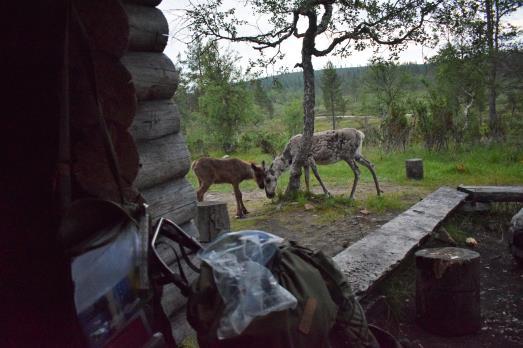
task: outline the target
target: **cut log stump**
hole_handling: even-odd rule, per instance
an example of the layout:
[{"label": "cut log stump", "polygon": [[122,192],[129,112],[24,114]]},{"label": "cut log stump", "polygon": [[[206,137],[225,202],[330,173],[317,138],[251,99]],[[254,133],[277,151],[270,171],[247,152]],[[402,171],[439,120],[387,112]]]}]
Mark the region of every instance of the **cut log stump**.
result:
[{"label": "cut log stump", "polygon": [[406,170],[406,174],[407,178],[412,179],[419,180],[423,179],[424,174],[423,167],[423,160],[421,159],[415,158],[413,159],[409,159],[405,161]]},{"label": "cut log stump", "polygon": [[214,201],[198,202],[196,223],[199,231],[199,237],[201,242],[211,242],[219,233],[230,231],[230,223],[227,208],[227,204],[224,202]]},{"label": "cut log stump", "polygon": [[416,252],[416,317],[419,324],[428,331],[444,336],[457,336],[473,333],[481,329],[480,290],[480,255],[476,252],[466,249],[450,247],[443,248],[425,249]]}]

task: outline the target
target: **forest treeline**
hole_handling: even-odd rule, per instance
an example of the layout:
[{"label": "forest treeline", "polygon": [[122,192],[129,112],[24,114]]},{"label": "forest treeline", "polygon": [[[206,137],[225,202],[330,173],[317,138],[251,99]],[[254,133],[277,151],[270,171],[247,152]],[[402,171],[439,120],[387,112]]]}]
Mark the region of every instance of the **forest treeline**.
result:
[{"label": "forest treeline", "polygon": [[[401,64],[376,58],[363,67],[337,68],[330,64],[315,73],[316,99],[315,114],[329,119],[319,127],[336,128],[340,121],[338,115],[374,116],[356,124],[367,134],[366,143],[381,146],[385,151],[404,150],[411,144],[421,144],[430,150],[440,151],[453,146],[472,146],[493,141],[489,123],[488,96],[488,61],[484,52],[449,43],[424,64]],[[303,78],[301,73],[290,73],[264,78],[253,78],[236,66],[237,58],[233,53],[224,51],[215,43],[197,42],[181,63],[181,80],[176,97],[182,117],[184,131],[193,155],[200,156],[215,150],[222,150],[226,153],[258,147],[264,152],[274,154],[279,152],[289,137],[303,130]],[[517,46],[499,51],[497,58],[496,102],[500,136],[494,141],[519,146],[523,145],[523,52]]]}]

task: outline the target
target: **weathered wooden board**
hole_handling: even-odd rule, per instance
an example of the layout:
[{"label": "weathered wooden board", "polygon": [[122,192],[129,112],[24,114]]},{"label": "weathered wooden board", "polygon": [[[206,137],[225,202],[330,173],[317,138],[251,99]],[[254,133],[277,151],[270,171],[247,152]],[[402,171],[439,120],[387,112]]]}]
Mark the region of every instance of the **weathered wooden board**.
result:
[{"label": "weathered wooden board", "polygon": [[124,7],[128,17],[130,29],[128,50],[133,51],[141,51],[162,52],[167,45],[169,30],[167,21],[161,10],[154,7],[127,4]]},{"label": "weathered wooden board", "polygon": [[357,295],[361,296],[389,273],[421,242],[468,196],[452,188],[441,187],[403,213],[352,245],[334,257],[334,261],[348,278],[353,290]]},{"label": "weathered wooden board", "polygon": [[129,25],[128,18],[120,1],[110,0],[75,0],[74,3],[89,38],[90,44],[94,49],[106,52],[117,57],[121,57],[124,53],[127,47],[129,38]]},{"label": "weathered wooden board", "polygon": [[123,0],[124,3],[130,3],[147,6],[151,6],[153,7],[158,5],[163,1],[161,0]]},{"label": "weathered wooden board", "polygon": [[140,158],[140,168],[135,183],[136,187],[140,189],[145,189],[168,181],[173,179],[180,178],[186,175],[190,168],[190,155],[183,135],[180,133],[173,134],[156,139],[138,143],[138,151]]},{"label": "weathered wooden board", "polygon": [[461,185],[457,187],[459,191],[464,192],[468,194],[468,200],[480,202],[523,202],[523,186],[467,186]]},{"label": "weathered wooden board", "polygon": [[179,74],[171,60],[164,53],[136,52],[128,52],[121,58],[122,62],[131,73],[133,82],[135,87],[138,100],[149,100],[170,99],[174,94],[178,84]]},{"label": "weathered wooden board", "polygon": [[153,221],[161,217],[165,217],[180,225],[196,217],[196,196],[193,186],[184,178],[173,180],[163,184],[155,186],[149,189],[142,190],[142,194],[149,205],[149,211]]},{"label": "weathered wooden board", "polygon": [[176,105],[171,99],[166,100],[144,101],[139,103],[136,114],[130,129],[130,132],[137,141],[156,139],[165,136],[169,134],[178,133],[180,129],[180,114]]}]

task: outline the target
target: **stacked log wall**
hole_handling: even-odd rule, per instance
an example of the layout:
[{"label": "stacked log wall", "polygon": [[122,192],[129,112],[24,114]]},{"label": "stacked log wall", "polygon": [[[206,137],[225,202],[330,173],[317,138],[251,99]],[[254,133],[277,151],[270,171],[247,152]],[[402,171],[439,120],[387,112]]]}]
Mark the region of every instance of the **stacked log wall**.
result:
[{"label": "stacked log wall", "polygon": [[[149,211],[154,222],[161,217],[169,218],[193,235],[198,234],[193,220],[196,216],[196,197],[195,190],[185,177],[190,169],[190,154],[180,128],[180,113],[172,98],[177,88],[179,75],[172,61],[163,53],[168,37],[168,23],[162,12],[156,7],[162,0],[124,0],[124,7],[129,23],[129,46],[121,60],[131,75],[136,94],[137,104],[136,114],[130,127],[130,131],[137,143],[140,167],[134,183],[149,205]],[[162,304],[166,313],[170,319],[176,341],[181,342],[186,336],[194,333],[186,321],[185,306],[186,300],[174,285],[166,285],[163,290]],[[174,257],[169,258],[170,249],[166,248],[162,253],[176,270]],[[190,279],[195,279],[195,274],[187,270]]]}]

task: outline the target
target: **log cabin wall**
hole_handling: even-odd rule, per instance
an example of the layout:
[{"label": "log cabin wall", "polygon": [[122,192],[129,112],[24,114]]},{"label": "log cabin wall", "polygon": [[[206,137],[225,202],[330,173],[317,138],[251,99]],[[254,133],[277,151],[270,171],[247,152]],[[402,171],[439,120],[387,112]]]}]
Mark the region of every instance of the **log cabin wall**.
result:
[{"label": "log cabin wall", "polygon": [[[162,0],[75,0],[75,6],[88,38],[96,77],[97,93],[93,92],[89,71],[85,65],[85,48],[77,44],[72,48],[71,108],[74,139],[73,150],[76,161],[74,167],[74,176],[82,195],[86,194],[119,202],[120,193],[106,157],[102,136],[95,116],[98,111],[96,93],[118,158],[125,199],[132,201],[138,200],[140,193],[149,205],[149,212],[154,222],[161,217],[169,218],[193,235],[198,235],[193,219],[196,215],[196,197],[195,190],[185,177],[190,169],[190,156],[186,142],[181,132],[179,111],[172,98],[177,88],[179,75],[173,63],[163,52],[168,40],[169,31],[167,20],[161,11],[156,7]],[[171,321],[175,338],[178,343],[192,331],[185,318],[185,299],[174,285],[164,286],[162,304]],[[175,261],[167,247],[163,252],[172,265]],[[75,28],[79,34],[83,28]]]},{"label": "log cabin wall", "polygon": [[[129,22],[129,42],[127,50],[121,59],[123,64],[131,74],[137,101],[137,110],[129,130],[137,144],[140,166],[134,184],[149,204],[149,211],[154,221],[161,217],[167,217],[192,234],[196,236],[197,230],[192,220],[196,215],[196,199],[195,190],[185,177],[190,169],[190,154],[180,128],[180,113],[172,98],[177,88],[179,75],[172,61],[162,52],[166,46],[169,32],[167,20],[161,11],[156,7],[162,0],[126,0],[122,3]],[[186,300],[174,285],[166,285],[163,291],[162,304],[171,321],[174,336],[177,342],[193,332],[186,320],[185,306]],[[169,247],[161,251],[172,264],[176,262]]]}]

